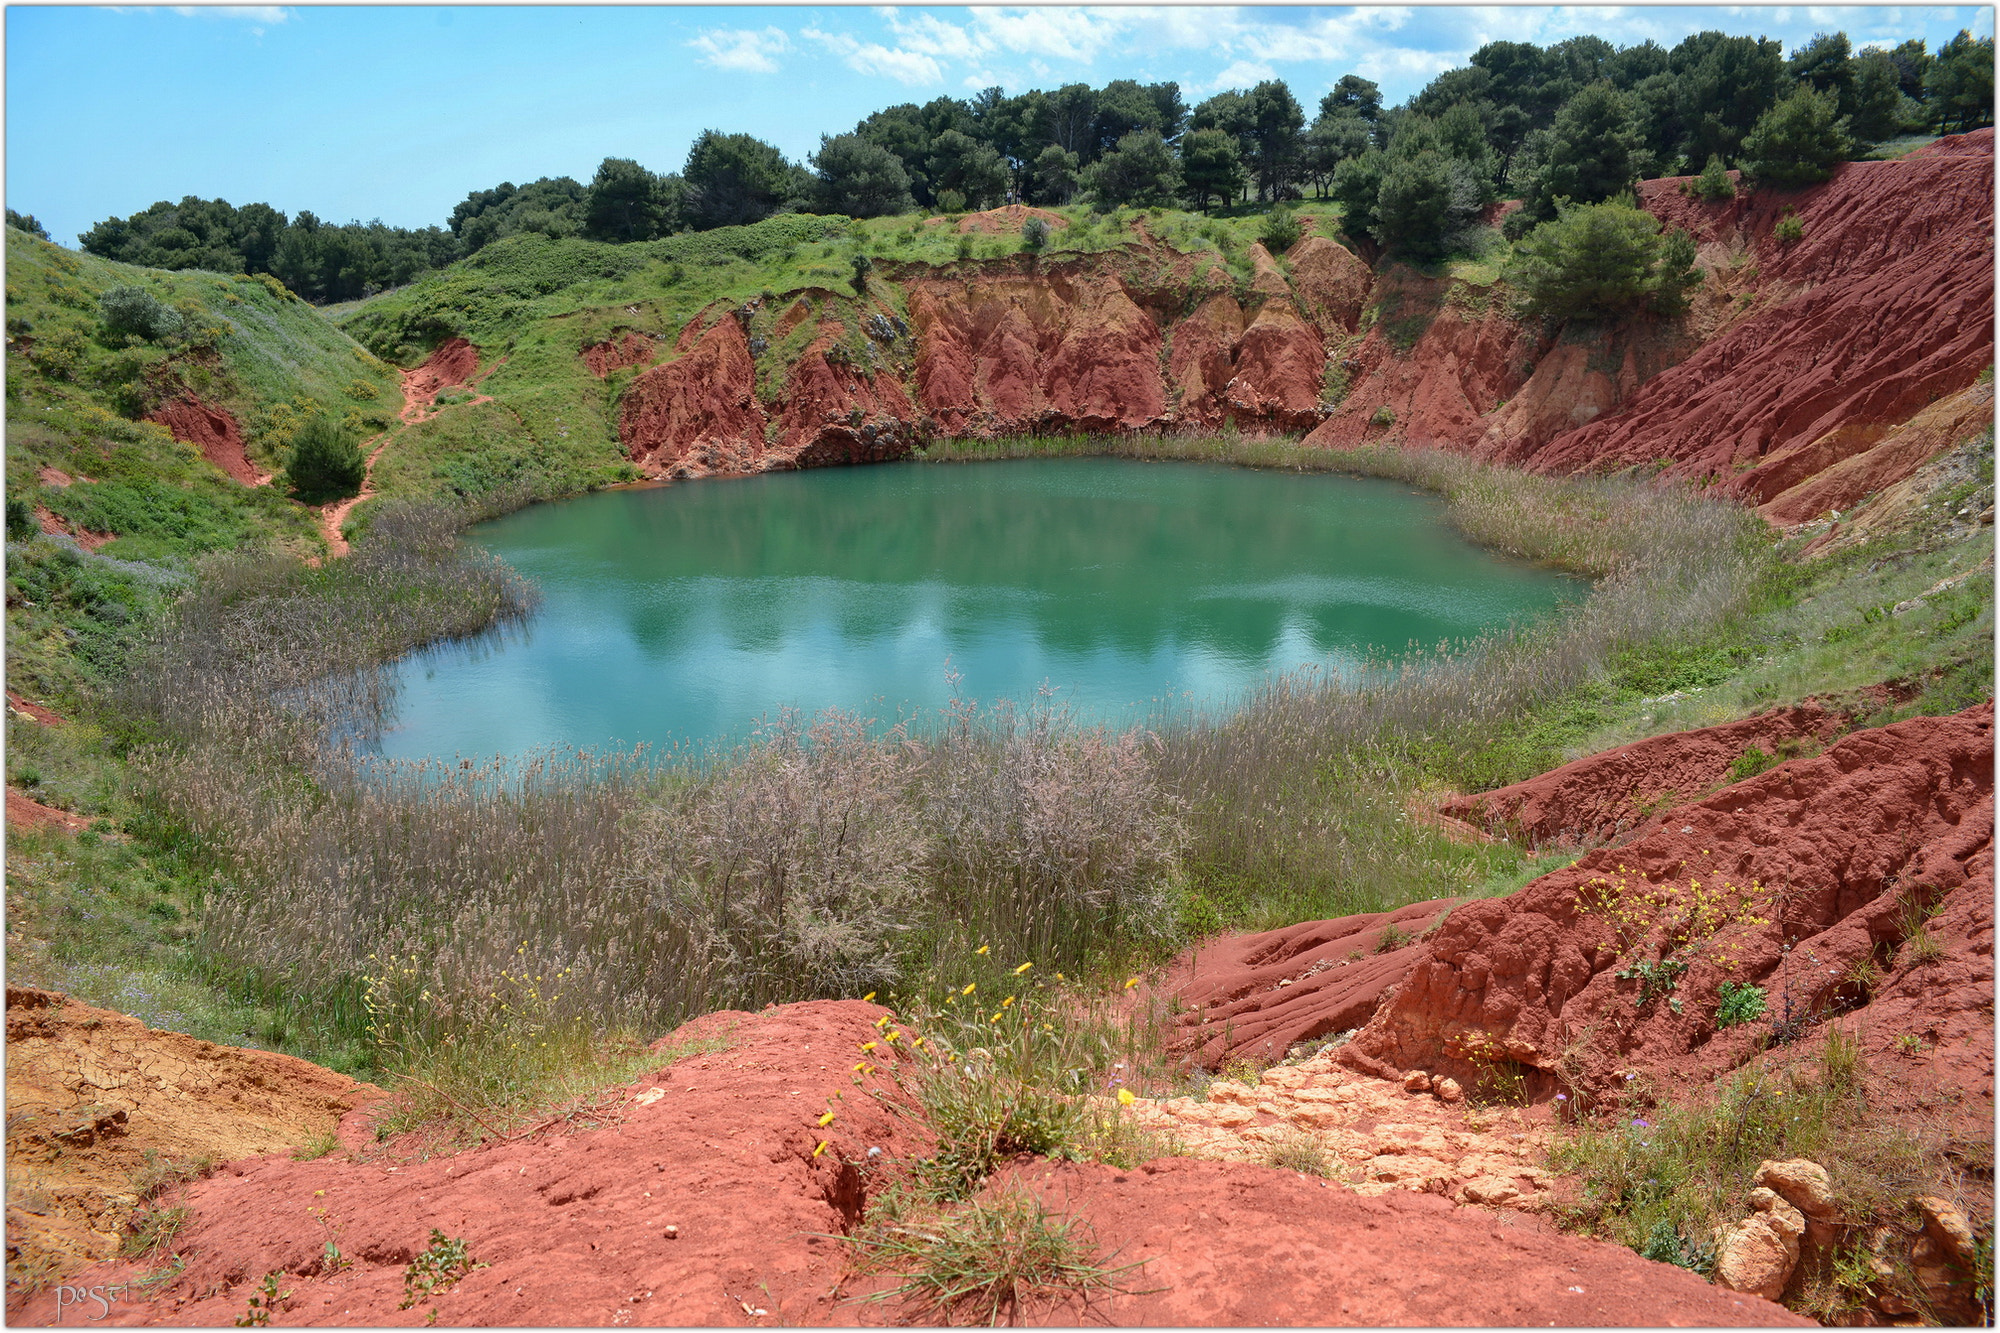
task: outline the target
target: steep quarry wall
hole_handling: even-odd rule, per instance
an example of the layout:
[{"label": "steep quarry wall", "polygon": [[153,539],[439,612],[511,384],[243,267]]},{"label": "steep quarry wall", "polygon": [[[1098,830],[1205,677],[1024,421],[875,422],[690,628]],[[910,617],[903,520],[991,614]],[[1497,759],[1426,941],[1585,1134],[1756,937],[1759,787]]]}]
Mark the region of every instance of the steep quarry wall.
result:
[{"label": "steep quarry wall", "polygon": [[[896,458],[927,438],[1064,432],[1241,431],[1304,434],[1309,445],[1440,447],[1550,473],[1641,468],[1722,488],[1781,524],[1801,523],[1897,481],[1980,426],[1991,396],[1977,381],[1993,359],[1993,149],[1989,130],[1949,138],[1898,161],[1844,164],[1827,184],[1796,191],[1760,189],[1727,203],[1693,199],[1676,179],[1642,183],[1641,204],[1696,237],[1708,278],[1685,319],[1550,328],[1515,320],[1504,284],[1485,288],[1392,265],[1379,273],[1335,241],[1310,236],[1279,257],[1251,246],[1247,279],[1202,254],[1175,253],[1138,227],[1135,241],[1110,252],[1052,260],[1023,256],[888,273],[859,298],[818,288],[705,311],[681,330],[671,351],[633,332],[581,351],[594,375],[651,363],[622,394],[618,430],[631,458],[655,476],[689,476]],[[1786,244],[1775,228],[1795,213],[1805,236]]]}]

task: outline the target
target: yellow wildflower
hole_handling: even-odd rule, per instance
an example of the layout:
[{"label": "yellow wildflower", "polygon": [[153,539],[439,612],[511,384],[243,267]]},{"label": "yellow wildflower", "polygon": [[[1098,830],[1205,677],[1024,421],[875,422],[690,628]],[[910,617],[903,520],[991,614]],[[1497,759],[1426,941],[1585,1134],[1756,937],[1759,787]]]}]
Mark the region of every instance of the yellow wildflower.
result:
[{"label": "yellow wildflower", "polygon": [[819,1142],[812,1155],[816,1159],[823,1154],[829,1144],[823,1140]]},{"label": "yellow wildflower", "polygon": [[819,1118],[818,1123],[821,1127],[828,1125],[835,1119],[835,1113],[829,1110]]},{"label": "yellow wildflower", "polygon": [[1031,969],[1033,965],[1032,962],[1025,962],[1014,969],[1014,975],[1020,975]]},{"label": "yellow wildflower", "polygon": [[877,992],[871,991],[862,997],[863,1002],[869,1002],[874,1000]]},{"label": "yellow wildflower", "polygon": [[990,945],[982,945],[974,952],[978,955],[986,955],[990,949]]},{"label": "yellow wildflower", "polygon": [[1129,990],[1137,986],[1140,979],[1137,975],[1129,978],[1124,984],[1124,988]]},{"label": "yellow wildflower", "polygon": [[976,983],[968,983],[959,993],[962,995],[971,995],[976,989]]},{"label": "yellow wildflower", "polygon": [[1136,1099],[1133,1093],[1128,1088],[1119,1088],[1117,1095],[1117,1099],[1120,1104],[1124,1106],[1129,1106],[1133,1104]]}]

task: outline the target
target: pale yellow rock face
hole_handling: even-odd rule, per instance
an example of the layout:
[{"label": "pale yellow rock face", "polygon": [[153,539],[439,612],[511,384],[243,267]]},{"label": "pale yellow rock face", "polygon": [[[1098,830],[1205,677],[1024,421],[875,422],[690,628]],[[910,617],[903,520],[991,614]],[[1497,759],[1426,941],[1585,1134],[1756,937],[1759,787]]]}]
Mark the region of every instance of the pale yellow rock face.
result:
[{"label": "pale yellow rock face", "polygon": [[1758,1184],[1773,1190],[1809,1218],[1823,1221],[1835,1217],[1837,1210],[1827,1173],[1823,1167],[1807,1159],[1792,1159],[1783,1161],[1762,1161],[1755,1176]]},{"label": "pale yellow rock face", "polygon": [[1803,1214],[1771,1188],[1760,1187],[1751,1191],[1752,1215],[1733,1227],[1717,1228],[1717,1256],[1713,1278],[1717,1286],[1777,1301],[1798,1264],[1805,1221]]},{"label": "pale yellow rock face", "polygon": [[1325,1156],[1334,1183],[1368,1196],[1399,1189],[1441,1194],[1462,1203],[1531,1210],[1548,1200],[1550,1179],[1542,1165],[1549,1145],[1547,1130],[1516,1111],[1467,1108],[1457,1083],[1415,1070],[1398,1083],[1372,1078],[1335,1063],[1330,1052],[1309,1061],[1268,1070],[1253,1084],[1218,1079],[1204,1098],[1142,1099],[1122,1109],[1106,1098],[1106,1106],[1134,1123],[1169,1135],[1186,1155],[1214,1160],[1253,1162],[1267,1161],[1275,1146],[1308,1142]]}]

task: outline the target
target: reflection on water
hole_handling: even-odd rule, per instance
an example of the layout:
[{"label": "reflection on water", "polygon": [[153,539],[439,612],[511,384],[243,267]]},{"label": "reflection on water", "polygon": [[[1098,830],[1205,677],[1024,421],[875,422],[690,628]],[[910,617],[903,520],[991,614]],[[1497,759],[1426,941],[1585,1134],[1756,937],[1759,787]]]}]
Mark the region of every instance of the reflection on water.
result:
[{"label": "reflection on water", "polygon": [[398,721],[381,742],[389,757],[513,754],[548,744],[598,745],[741,737],[764,712],[837,706],[884,717],[948,703],[947,660],[967,697],[1025,699],[1047,681],[1085,717],[1127,721],[1169,693],[1221,707],[1270,673],[1310,665],[1348,671],[1372,651],[1402,651],[1545,613],[1582,590],[1573,580],[1480,552],[1448,529],[1438,502],[1391,483],[1183,464],[1079,459],[954,466],[916,464],[830,470],[595,495],[534,507],[477,529],[474,537],[542,587],[544,603],[527,628],[502,641],[444,649],[403,665]]}]

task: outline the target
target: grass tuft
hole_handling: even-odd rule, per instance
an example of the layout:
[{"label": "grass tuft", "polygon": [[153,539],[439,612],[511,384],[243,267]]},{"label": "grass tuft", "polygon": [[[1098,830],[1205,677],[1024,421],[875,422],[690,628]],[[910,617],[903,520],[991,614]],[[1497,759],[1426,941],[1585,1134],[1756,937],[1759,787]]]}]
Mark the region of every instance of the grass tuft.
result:
[{"label": "grass tuft", "polygon": [[1018,1184],[939,1211],[924,1219],[913,1218],[844,1237],[870,1269],[894,1271],[904,1279],[897,1285],[867,1298],[875,1301],[908,1300],[925,1322],[983,1324],[1018,1323],[1033,1300],[1120,1290],[1119,1278],[1141,1265],[1108,1266],[1100,1259],[1088,1222],[1052,1211]]}]

